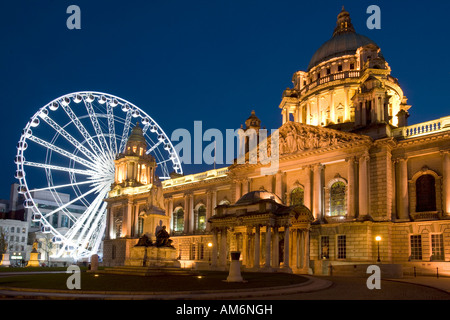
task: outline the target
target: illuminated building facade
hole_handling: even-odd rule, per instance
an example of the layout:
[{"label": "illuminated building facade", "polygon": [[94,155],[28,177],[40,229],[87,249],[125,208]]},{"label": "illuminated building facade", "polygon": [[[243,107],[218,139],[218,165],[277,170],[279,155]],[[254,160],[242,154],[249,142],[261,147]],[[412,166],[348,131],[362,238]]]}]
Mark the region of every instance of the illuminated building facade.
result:
[{"label": "illuminated building facade", "polygon": [[[402,264],[405,272],[414,266],[440,270],[449,273],[450,245],[450,117],[409,126],[407,122],[410,107],[397,79],[391,76],[391,70],[380,49],[372,40],[356,33],[348,13],[343,9],[339,15],[332,38],[323,44],[312,57],[307,71],[297,71],[293,77],[293,88],[285,89],[280,106],[283,123],[279,130],[279,170],[273,175],[261,175],[262,164],[235,164],[229,167],[162,181],[165,217],[182,266],[202,268],[225,268],[231,251],[240,251],[243,267],[253,270],[284,270],[302,273],[327,274],[330,265],[368,263],[376,263],[380,246],[380,259],[383,263]],[[260,121],[253,113],[246,123],[246,128],[260,129]]]}]

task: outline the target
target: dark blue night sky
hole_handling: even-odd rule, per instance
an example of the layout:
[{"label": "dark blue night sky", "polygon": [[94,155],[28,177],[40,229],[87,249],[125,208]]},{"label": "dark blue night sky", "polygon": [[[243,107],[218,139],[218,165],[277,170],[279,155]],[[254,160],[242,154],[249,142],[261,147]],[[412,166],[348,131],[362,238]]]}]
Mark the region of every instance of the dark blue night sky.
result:
[{"label": "dark blue night sky", "polygon": [[[14,182],[16,144],[23,128],[31,116],[41,107],[59,96],[76,91],[97,91],[109,93],[131,101],[152,116],[169,136],[177,128],[193,129],[194,120],[203,120],[203,128],[238,129],[253,109],[268,129],[277,128],[281,125],[281,116],[278,108],[283,90],[290,86],[293,73],[298,70],[306,70],[310,58],[323,42],[331,38],[337,16],[343,5],[350,14],[357,32],[367,36],[378,44],[413,107],[410,111],[410,124],[426,121],[450,115],[450,105],[447,95],[450,82],[449,37],[450,2],[441,0],[429,1],[274,1],[259,0],[197,1],[103,1],[59,0],[21,1],[1,1],[0,8],[1,49],[0,53],[1,87],[0,130],[1,142],[0,172],[2,179],[0,187],[0,198],[9,198],[10,184]],[[381,30],[369,30],[366,26],[367,6],[377,4],[381,9]],[[81,30],[70,30],[66,28],[67,7],[74,4],[81,8]],[[212,167],[198,165],[185,168],[185,173],[201,172]]]}]

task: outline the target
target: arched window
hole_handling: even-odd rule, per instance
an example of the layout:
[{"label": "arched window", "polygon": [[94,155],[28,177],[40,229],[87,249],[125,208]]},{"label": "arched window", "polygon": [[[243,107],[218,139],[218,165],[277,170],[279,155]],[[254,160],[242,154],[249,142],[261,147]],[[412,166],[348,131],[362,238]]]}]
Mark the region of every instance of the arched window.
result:
[{"label": "arched window", "polygon": [[416,212],[421,212],[436,211],[436,194],[435,179],[431,174],[426,174],[419,177],[416,181]]},{"label": "arched window", "polygon": [[345,190],[346,188],[345,183],[341,181],[338,181],[333,183],[330,189],[330,216],[336,216],[345,215],[346,213],[346,194]]},{"label": "arched window", "polygon": [[184,231],[184,212],[183,208],[179,207],[181,208],[176,208],[174,212],[173,213],[173,231],[176,232],[180,232]]},{"label": "arched window", "polygon": [[303,205],[304,203],[304,192],[303,188],[299,187],[298,187],[294,189],[293,189],[290,196],[290,205]]},{"label": "arched window", "polygon": [[197,224],[196,224],[198,232],[199,231],[204,231],[206,228],[206,209],[205,205],[201,204],[199,205],[198,205],[196,209],[197,217]]}]

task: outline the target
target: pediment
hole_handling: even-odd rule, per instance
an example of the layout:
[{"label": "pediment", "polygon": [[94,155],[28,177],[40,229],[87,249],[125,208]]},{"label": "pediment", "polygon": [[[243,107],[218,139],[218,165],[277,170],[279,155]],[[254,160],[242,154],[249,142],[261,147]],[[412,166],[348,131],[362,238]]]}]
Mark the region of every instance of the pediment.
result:
[{"label": "pediment", "polygon": [[[324,148],[337,147],[348,145],[349,143],[362,142],[369,142],[372,140],[368,137],[352,133],[349,133],[317,126],[308,125],[295,122],[286,122],[283,126],[279,128],[279,155],[290,154],[301,152],[311,151]],[[270,138],[269,136],[267,147],[269,151],[271,147]]]}]

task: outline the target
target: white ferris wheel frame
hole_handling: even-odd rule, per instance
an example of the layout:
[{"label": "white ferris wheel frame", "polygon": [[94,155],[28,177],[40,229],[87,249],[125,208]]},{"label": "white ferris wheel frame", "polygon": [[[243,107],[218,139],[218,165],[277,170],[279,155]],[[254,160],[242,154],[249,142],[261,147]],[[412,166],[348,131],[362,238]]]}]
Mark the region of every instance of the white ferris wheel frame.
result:
[{"label": "white ferris wheel frame", "polygon": [[[75,260],[89,257],[93,254],[97,253],[105,231],[106,223],[106,201],[110,187],[114,180],[114,161],[117,155],[124,151],[131,127],[133,118],[140,118],[143,126],[143,132],[149,146],[147,153],[154,155],[163,174],[160,178],[162,180],[170,178],[167,164],[171,162],[173,171],[182,175],[181,161],[170,140],[160,126],[148,114],[132,103],[122,98],[107,93],[92,91],[81,91],[63,95],[40,108],[31,118],[23,130],[17,146],[17,154],[15,160],[17,168],[15,177],[19,180],[19,192],[25,196],[24,207],[32,210],[32,221],[40,223],[42,232],[53,234],[52,242],[60,245],[53,257],[60,257],[66,253]],[[51,192],[58,207],[46,213],[42,213],[31,193],[44,190]],[[26,167],[38,168],[45,171],[48,186],[37,188],[30,188],[26,178]],[[54,213],[62,212],[74,223],[64,235],[48,222]],[[46,149],[45,162],[26,161],[25,154],[29,142]],[[33,135],[32,129],[40,125],[42,120],[55,132],[52,140],[48,141]],[[51,113],[62,107],[69,121],[62,126],[51,117]],[[53,172],[65,172],[70,175],[68,183],[58,185],[53,183]],[[76,197],[65,203],[59,196],[58,189],[71,187]],[[87,208],[78,218],[67,209],[70,205],[80,203]],[[60,166],[51,163],[53,153],[69,159],[69,166]],[[79,118],[71,107],[71,102],[79,105],[84,104],[88,113]],[[65,129],[70,125],[74,125],[85,140],[79,141]],[[71,152],[57,145],[59,137],[76,148]],[[106,106],[106,114],[94,109],[93,102]],[[107,131],[103,130],[98,117],[107,119]],[[89,119],[93,129],[87,130],[81,120]],[[116,134],[115,123],[123,124],[123,133]],[[121,108],[125,119],[115,115],[113,109]],[[83,193],[79,188],[83,185],[89,185],[90,190]],[[95,193],[95,199],[91,202],[85,197]],[[157,136],[156,142],[151,139],[148,131]],[[159,145],[163,145],[164,157]],[[75,164],[84,168],[75,168]],[[117,137],[121,138],[118,146]]]}]

